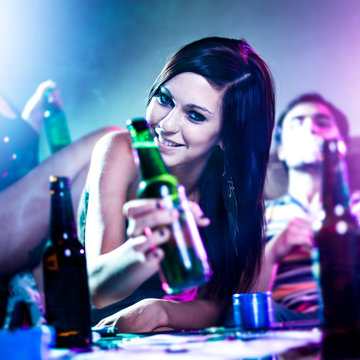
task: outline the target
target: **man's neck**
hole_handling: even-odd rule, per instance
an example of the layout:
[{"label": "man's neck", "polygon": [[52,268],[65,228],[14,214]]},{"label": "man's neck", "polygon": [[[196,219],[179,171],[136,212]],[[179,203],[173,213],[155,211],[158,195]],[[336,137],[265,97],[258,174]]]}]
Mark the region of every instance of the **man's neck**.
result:
[{"label": "man's neck", "polygon": [[322,178],[320,169],[306,169],[308,170],[300,169],[289,169],[289,180],[288,193],[294,198],[298,201],[306,208],[310,209],[319,205],[321,201]]}]

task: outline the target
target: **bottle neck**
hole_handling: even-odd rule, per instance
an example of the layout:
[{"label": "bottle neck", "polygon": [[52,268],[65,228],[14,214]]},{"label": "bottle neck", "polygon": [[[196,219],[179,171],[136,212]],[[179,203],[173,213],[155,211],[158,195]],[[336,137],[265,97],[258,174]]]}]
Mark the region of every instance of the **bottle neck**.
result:
[{"label": "bottle neck", "polygon": [[50,236],[53,243],[56,244],[62,243],[64,241],[70,241],[77,238],[75,222],[73,209],[72,205],[71,196],[69,189],[58,189],[51,191],[51,205],[50,228]]},{"label": "bottle neck", "polygon": [[155,142],[153,134],[151,133],[150,126],[144,118],[136,118],[128,121],[128,127],[132,139],[133,147],[137,152],[139,158],[140,166],[140,171],[142,180],[149,180],[160,175],[168,173],[168,171],[159,151],[157,144]]},{"label": "bottle neck", "polygon": [[323,155],[324,153],[323,170],[323,198],[324,208],[326,212],[331,211],[338,205],[344,207],[344,209],[348,209],[349,205],[349,194],[347,176],[347,170],[346,163],[340,150],[340,146],[344,144],[336,140],[329,140],[324,142],[324,148]]},{"label": "bottle neck", "polygon": [[60,109],[60,107],[56,100],[55,99],[53,94],[52,93],[54,89],[51,87],[46,90],[44,94],[44,109]]},{"label": "bottle neck", "polygon": [[140,163],[140,171],[142,180],[149,180],[156,177],[160,176],[160,175],[168,173],[166,166],[164,163],[158,148],[156,146],[152,147],[142,146],[136,147],[136,149]]}]

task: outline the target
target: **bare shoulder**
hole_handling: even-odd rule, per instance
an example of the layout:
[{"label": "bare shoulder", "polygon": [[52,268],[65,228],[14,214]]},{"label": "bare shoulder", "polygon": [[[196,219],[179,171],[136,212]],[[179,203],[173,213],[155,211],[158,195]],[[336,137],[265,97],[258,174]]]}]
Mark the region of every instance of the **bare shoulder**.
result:
[{"label": "bare shoulder", "polygon": [[97,175],[103,179],[109,174],[113,180],[121,176],[123,182],[131,183],[137,175],[137,169],[134,158],[131,138],[128,131],[122,129],[120,130],[111,132],[106,134],[99,139],[94,149],[91,161],[91,171],[93,175]]},{"label": "bare shoulder", "polygon": [[131,139],[129,132],[125,130],[121,130],[117,131],[114,131],[106,134],[99,139],[94,149],[94,155],[97,159],[102,158],[106,163],[114,161],[118,162],[119,159],[133,159],[133,151]]},{"label": "bare shoulder", "polygon": [[95,151],[105,154],[110,154],[114,152],[122,151],[131,153],[132,151],[131,140],[130,135],[128,131],[124,129],[118,129],[120,130],[113,131],[106,134],[99,139],[95,147]]}]

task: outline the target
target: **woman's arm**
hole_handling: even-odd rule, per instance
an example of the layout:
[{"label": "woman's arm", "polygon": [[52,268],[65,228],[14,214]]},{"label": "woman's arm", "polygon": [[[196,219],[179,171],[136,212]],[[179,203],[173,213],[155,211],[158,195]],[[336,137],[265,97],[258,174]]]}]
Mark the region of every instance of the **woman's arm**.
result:
[{"label": "woman's arm", "polygon": [[[156,272],[163,257],[163,251],[155,247],[168,239],[171,232],[163,227],[145,236],[144,227],[156,228],[162,225],[169,225],[174,219],[174,215],[163,206],[159,206],[160,202],[156,199],[130,200],[136,197],[139,174],[134,161],[133,152],[130,137],[127,132],[118,132],[102,138],[95,147],[88,177],[87,186],[89,197],[85,234],[90,294],[92,302],[95,307],[103,307],[118,301],[132,293],[141,283]],[[129,227],[128,234],[129,239],[125,243],[126,231],[126,216],[130,223],[136,224]]]},{"label": "woman's arm", "polygon": [[145,299],[104,319],[97,324],[98,327],[109,326],[113,325],[117,327],[118,332],[135,332],[133,333],[171,330],[198,329],[218,325],[219,320],[222,312],[219,304],[212,300],[198,299],[187,302],[182,302],[158,299]]}]

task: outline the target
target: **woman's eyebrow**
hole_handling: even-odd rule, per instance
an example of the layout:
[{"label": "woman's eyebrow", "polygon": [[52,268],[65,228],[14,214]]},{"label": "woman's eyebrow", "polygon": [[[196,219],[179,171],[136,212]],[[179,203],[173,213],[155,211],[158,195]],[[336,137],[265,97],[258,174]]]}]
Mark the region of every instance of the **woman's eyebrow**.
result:
[{"label": "woman's eyebrow", "polygon": [[186,106],[191,109],[196,109],[201,110],[210,114],[213,115],[213,113],[211,111],[204,107],[194,104],[187,104]]}]

